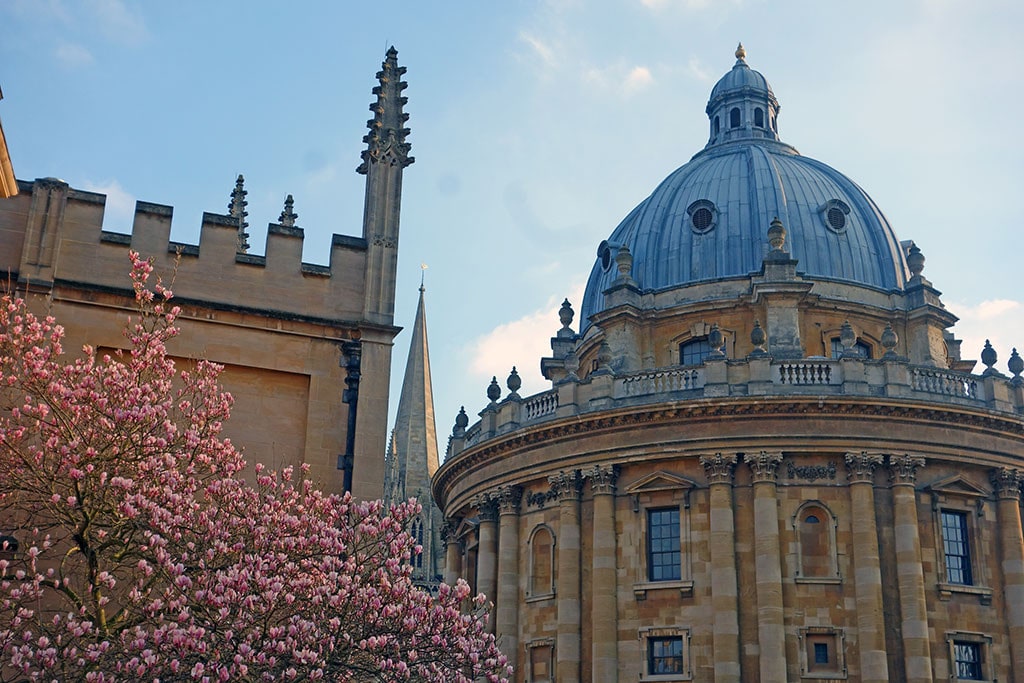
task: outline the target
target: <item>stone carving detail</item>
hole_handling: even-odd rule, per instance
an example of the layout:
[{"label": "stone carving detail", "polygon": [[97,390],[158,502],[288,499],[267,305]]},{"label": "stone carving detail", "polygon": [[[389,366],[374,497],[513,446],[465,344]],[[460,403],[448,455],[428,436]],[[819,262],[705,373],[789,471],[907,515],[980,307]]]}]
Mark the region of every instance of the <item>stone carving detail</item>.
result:
[{"label": "stone carving detail", "polygon": [[737,456],[734,454],[725,455],[718,453],[713,456],[700,456],[700,463],[705,469],[706,474],[711,484],[722,483],[731,484],[733,480],[735,466],[737,462]]},{"label": "stone carving detail", "polygon": [[397,241],[394,239],[380,233],[373,235],[372,244],[375,246],[381,246],[385,248],[393,249],[397,247]]},{"label": "stone carving detail", "polygon": [[792,461],[786,461],[788,479],[801,479],[813,482],[819,480],[827,479],[836,480],[837,468],[835,462],[831,461],[826,465],[808,465],[802,466],[794,465]]},{"label": "stone carving detail", "polygon": [[991,470],[990,475],[990,479],[996,490],[997,497],[1001,499],[1006,499],[1019,500],[1021,493],[1021,486],[1024,481],[1024,473],[1017,469],[1004,467]]},{"label": "stone carving detail", "polygon": [[754,482],[769,482],[773,483],[777,481],[777,476],[778,466],[782,463],[783,457],[781,453],[770,453],[762,450],[759,454],[754,455],[748,454],[743,457],[749,466],[752,472]]},{"label": "stone carving detail", "polygon": [[597,465],[583,474],[590,479],[592,490],[594,494],[614,494],[618,470],[617,465]]},{"label": "stone carving detail", "polygon": [[567,472],[564,471],[548,477],[549,483],[560,501],[578,500],[580,496],[582,486],[582,479],[578,470],[574,470]]},{"label": "stone carving detail", "polygon": [[556,500],[559,497],[553,487],[543,491],[532,492],[526,495],[526,504],[529,506],[541,509],[549,502]]},{"label": "stone carving detail", "polygon": [[284,208],[279,217],[279,224],[286,227],[294,227],[299,214],[294,212],[294,200],[292,195],[288,194],[284,203]]},{"label": "stone carving detail", "polygon": [[517,514],[522,496],[522,488],[514,485],[508,485],[499,488],[490,494],[490,500],[496,504],[500,514]]},{"label": "stone carving detail", "polygon": [[447,519],[442,523],[440,530],[440,536],[443,548],[447,548],[449,543],[456,542],[455,533],[458,525],[455,520]]},{"label": "stone carving detail", "polygon": [[870,454],[866,452],[859,453],[848,453],[845,458],[846,463],[848,470],[848,480],[852,483],[873,483],[873,475],[875,467],[882,464],[884,460],[882,454]]},{"label": "stone carving detail", "polygon": [[522,385],[522,381],[514,365],[506,381],[506,385],[510,392],[508,398],[515,400],[521,398],[517,391]]},{"label": "stone carving detail", "polygon": [[915,457],[907,455],[897,456],[889,456],[890,481],[895,485],[904,484],[913,486],[916,481],[916,470],[925,466],[925,459],[922,457]]},{"label": "stone carving detail", "polygon": [[501,388],[496,379],[496,376],[492,376],[491,382],[487,388],[486,395],[492,405],[497,401],[501,394]]},{"label": "stone carving detail", "polygon": [[397,52],[393,46],[387,52],[381,70],[377,74],[379,85],[372,90],[378,100],[369,106],[375,117],[366,122],[370,132],[362,139],[368,148],[362,152],[362,162],[357,169],[357,173],[368,174],[369,164],[382,163],[388,166],[396,166],[403,168],[414,162],[414,157],[410,156],[411,145],[406,140],[409,130],[404,124],[410,116],[402,110],[408,99],[400,94],[408,85],[401,77],[406,73],[406,68],[398,65]]},{"label": "stone carving detail", "polygon": [[237,177],[235,187],[231,194],[230,201],[228,205],[229,215],[237,220],[238,232],[237,252],[245,254],[250,246],[248,242],[249,235],[247,231],[248,223],[246,220],[248,214],[246,207],[248,203],[245,199],[247,192],[244,188],[244,176],[240,173]]},{"label": "stone carving detail", "polygon": [[487,494],[474,497],[471,501],[471,505],[477,508],[478,512],[478,516],[481,522],[496,522],[498,517],[497,503]]}]

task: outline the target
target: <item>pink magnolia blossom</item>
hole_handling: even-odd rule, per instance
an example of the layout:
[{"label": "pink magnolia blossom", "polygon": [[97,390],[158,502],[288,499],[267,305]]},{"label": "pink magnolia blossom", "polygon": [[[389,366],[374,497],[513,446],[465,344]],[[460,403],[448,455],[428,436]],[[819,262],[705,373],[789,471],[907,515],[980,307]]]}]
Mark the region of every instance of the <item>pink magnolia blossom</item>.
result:
[{"label": "pink magnolia blossom", "polygon": [[219,366],[202,360],[179,369],[167,355],[166,343],[177,334],[170,290],[160,283],[147,287],[153,266],[133,252],[131,274],[139,313],[126,331],[126,349],[104,357],[87,345],[78,359],[67,360],[61,346],[63,330],[52,318],[33,315],[22,300],[8,295],[0,300],[0,390],[5,411],[0,414],[0,532],[16,536],[20,547],[0,546],[0,681],[308,681],[506,681],[511,672],[481,614],[485,596],[471,597],[468,584],[442,585],[435,597],[413,585],[410,558],[419,549],[407,529],[421,508],[414,500],[392,507],[322,493],[308,480],[306,469],[275,472],[256,466],[255,485],[243,479],[244,459],[219,430],[230,414],[231,398],[218,384]]}]

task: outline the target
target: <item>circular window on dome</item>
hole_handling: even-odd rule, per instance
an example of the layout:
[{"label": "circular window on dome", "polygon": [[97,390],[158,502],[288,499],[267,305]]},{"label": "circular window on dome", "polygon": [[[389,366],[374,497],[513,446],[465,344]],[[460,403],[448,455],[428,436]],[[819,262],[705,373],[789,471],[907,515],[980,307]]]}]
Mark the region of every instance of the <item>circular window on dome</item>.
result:
[{"label": "circular window on dome", "polygon": [[841,233],[845,231],[848,223],[848,216],[850,212],[850,207],[845,203],[839,200],[834,199],[826,202],[819,210],[821,216],[827,228],[836,233]]},{"label": "circular window on dome", "polygon": [[598,257],[600,261],[602,270],[606,271],[610,269],[612,260],[611,255],[611,250],[608,242],[605,240],[600,243],[597,252]]},{"label": "circular window on dome", "polygon": [[717,211],[713,203],[707,200],[697,200],[690,205],[687,209],[687,213],[689,217],[692,230],[699,234],[707,233],[715,227],[717,220]]}]

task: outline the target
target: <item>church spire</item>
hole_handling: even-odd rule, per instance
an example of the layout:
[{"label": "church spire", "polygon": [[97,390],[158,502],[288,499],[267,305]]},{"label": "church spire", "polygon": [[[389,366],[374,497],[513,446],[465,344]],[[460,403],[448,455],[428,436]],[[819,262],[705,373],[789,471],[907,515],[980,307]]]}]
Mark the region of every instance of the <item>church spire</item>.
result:
[{"label": "church spire", "polygon": [[402,110],[408,99],[401,94],[408,84],[401,79],[407,69],[398,65],[396,49],[392,46],[387,52],[381,70],[377,73],[378,85],[372,89],[377,100],[369,106],[374,115],[367,123],[369,131],[363,140],[367,145],[357,172],[366,175],[366,184],[363,226],[363,237],[368,245],[368,260],[365,281],[364,317],[367,321],[388,325],[393,324],[394,302],[402,179],[403,169],[415,161],[409,154],[411,146],[406,140],[410,130],[404,126],[409,116]]},{"label": "church spire", "polygon": [[421,284],[417,309],[411,336],[410,347],[386,464],[385,501],[389,503],[416,497],[423,507],[420,542],[424,551],[414,564],[414,579],[424,583],[436,583],[444,561],[440,537],[442,516],[432,499],[430,481],[439,466],[439,461],[431,381],[425,310],[425,289]]}]

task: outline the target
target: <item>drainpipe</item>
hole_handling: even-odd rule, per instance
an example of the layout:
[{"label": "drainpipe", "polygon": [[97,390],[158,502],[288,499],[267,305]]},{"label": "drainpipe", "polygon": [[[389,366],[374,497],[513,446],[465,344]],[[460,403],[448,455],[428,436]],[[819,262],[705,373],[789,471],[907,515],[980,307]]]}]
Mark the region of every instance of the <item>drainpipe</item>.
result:
[{"label": "drainpipe", "polygon": [[343,491],[350,494],[352,490],[352,474],[353,470],[359,383],[361,376],[360,372],[361,360],[361,345],[359,341],[344,341],[342,345],[342,357],[338,365],[345,368],[347,372],[345,380],[346,388],[343,392],[342,402],[349,405],[345,449],[344,454],[338,456],[337,468],[343,471]]}]

